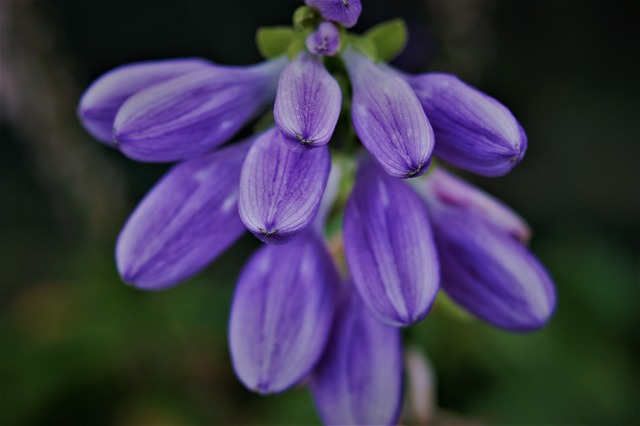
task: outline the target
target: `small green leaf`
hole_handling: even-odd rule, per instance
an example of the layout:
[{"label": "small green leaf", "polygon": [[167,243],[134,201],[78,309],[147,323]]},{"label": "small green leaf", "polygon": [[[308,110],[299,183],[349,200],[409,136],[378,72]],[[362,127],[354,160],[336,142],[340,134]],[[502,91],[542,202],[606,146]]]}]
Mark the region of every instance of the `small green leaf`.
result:
[{"label": "small green leaf", "polygon": [[296,58],[298,54],[306,49],[305,38],[298,36],[292,41],[288,47],[287,52],[289,59],[292,60]]},{"label": "small green leaf", "polygon": [[281,55],[287,52],[289,45],[293,42],[296,37],[296,33],[292,28],[283,26],[281,27],[263,27],[258,29],[256,35],[256,44],[261,55],[266,59],[270,59]]},{"label": "small green leaf", "polygon": [[299,6],[295,11],[293,16],[293,20],[294,28],[299,31],[304,31],[314,29],[317,25],[321,18],[318,11],[307,6]]},{"label": "small green leaf", "polygon": [[401,18],[389,21],[376,25],[364,34],[364,38],[371,42],[376,46],[377,54],[377,59],[385,61],[389,61],[397,56],[406,46],[408,35],[406,24]]},{"label": "small green leaf", "polygon": [[358,36],[353,36],[351,39],[351,43],[353,47],[357,49],[366,55],[373,60],[376,61],[380,58],[379,57],[375,43],[367,38]]}]

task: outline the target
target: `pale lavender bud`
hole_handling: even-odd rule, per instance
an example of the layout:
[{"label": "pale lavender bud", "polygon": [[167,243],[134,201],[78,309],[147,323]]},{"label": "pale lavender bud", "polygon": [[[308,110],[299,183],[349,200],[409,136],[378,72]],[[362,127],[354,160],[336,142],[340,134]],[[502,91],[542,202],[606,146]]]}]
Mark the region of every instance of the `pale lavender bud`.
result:
[{"label": "pale lavender bud", "polygon": [[253,256],[243,270],[236,288],[231,311],[229,330],[229,342],[233,366],[238,376],[249,389],[264,394],[281,392],[305,378],[323,353],[329,334],[337,301],[339,279],[337,271],[321,237],[312,230],[301,235],[289,244],[277,246],[264,246]]},{"label": "pale lavender bud", "polygon": [[312,54],[319,55],[332,56],[339,52],[340,44],[340,31],[332,22],[321,22],[318,27],[317,30],[310,34],[306,39],[306,47]]},{"label": "pale lavender bud", "polygon": [[312,55],[308,53],[302,53],[285,67],[280,77],[274,108],[274,117],[278,127],[287,141],[297,145],[313,148],[327,144],[331,138],[340,114],[342,97],[339,85],[323,66],[321,58]]},{"label": "pale lavender bud", "polygon": [[416,184],[418,190],[425,193],[427,197],[436,199],[445,204],[467,211],[469,214],[483,218],[522,242],[527,243],[531,236],[531,229],[525,220],[504,203],[482,190],[470,184],[439,167],[430,173],[428,178]]},{"label": "pale lavender bud", "polygon": [[113,135],[114,120],[119,109],[128,98],[140,91],[166,81],[206,68],[212,64],[202,59],[192,58],[141,62],[121,66],[106,73],[96,80],[84,93],[79,102],[78,115],[84,127],[90,134],[103,143],[114,146]]},{"label": "pale lavender bud", "polygon": [[360,0],[305,0],[305,4],[318,10],[324,19],[338,23],[347,28],[354,26],[357,22],[362,11],[362,6]]},{"label": "pale lavender bud", "polygon": [[400,330],[382,323],[371,315],[355,292],[351,292],[351,296],[339,311],[325,353],[314,371],[310,384],[311,391],[317,410],[325,424],[334,425],[395,425],[398,419],[402,402],[402,354]]},{"label": "pale lavender bud", "polygon": [[437,411],[436,384],[436,376],[433,368],[425,353],[417,347],[411,347],[406,350],[405,359],[407,374],[407,398],[410,408],[411,418],[416,424],[427,425],[432,423]]},{"label": "pale lavender bud", "polygon": [[239,212],[243,222],[250,231],[264,242],[272,244],[283,244],[311,225],[317,213],[331,168],[329,149],[325,146],[310,150],[292,148],[284,140],[279,130],[275,128],[268,131],[257,139],[250,151],[242,168],[240,187]]},{"label": "pale lavender bud", "polygon": [[128,220],[117,241],[116,256],[118,270],[123,280],[141,289],[156,290],[174,285],[197,273],[231,245],[245,230],[238,214],[237,203],[241,167],[253,139],[234,145],[201,158],[183,162],[173,167],[143,199]]},{"label": "pale lavender bud", "polygon": [[435,154],[452,165],[484,176],[498,176],[506,174],[523,158],[527,147],[527,138],[525,132],[509,110],[499,102],[463,82],[453,75],[434,73],[429,73],[417,76],[406,77],[417,95],[432,126],[436,139]]},{"label": "pale lavender bud", "polygon": [[114,139],[123,153],[132,159],[151,162],[170,162],[202,155],[229,140],[239,129],[269,106],[273,100],[280,72],[287,62],[284,57],[249,67],[233,67],[213,66],[154,86],[138,93],[127,100],[117,113],[114,126]]},{"label": "pale lavender bud", "polygon": [[421,320],[428,313],[439,287],[439,266],[430,224],[427,212],[421,199],[406,182],[393,178],[382,171],[373,159],[368,158],[361,162],[353,191],[346,207],[344,221],[344,241],[346,258],[354,283],[363,299],[376,317],[388,324],[396,326],[406,326]]},{"label": "pale lavender bud", "polygon": [[403,178],[415,177],[425,173],[429,165],[434,146],[434,138],[432,129],[414,92],[406,81],[386,66],[373,63],[367,56],[350,47],[342,54],[353,86],[352,117],[356,133],[369,152],[375,157],[386,172],[393,176]]}]

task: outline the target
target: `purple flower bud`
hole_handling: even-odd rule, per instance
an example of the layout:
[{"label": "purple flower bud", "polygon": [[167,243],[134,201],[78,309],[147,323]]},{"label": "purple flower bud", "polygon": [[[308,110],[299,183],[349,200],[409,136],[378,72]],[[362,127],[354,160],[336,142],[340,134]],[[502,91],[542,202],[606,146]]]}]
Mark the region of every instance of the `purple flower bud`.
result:
[{"label": "purple flower bud", "polygon": [[279,73],[286,63],[285,57],[249,67],[232,67],[214,66],[154,86],[131,97],[122,105],[115,119],[114,136],[121,151],[132,159],[151,162],[168,162],[194,157],[207,152],[227,141],[244,125],[267,107],[273,100]]},{"label": "purple flower bud", "polygon": [[550,277],[542,265],[522,244],[493,223],[463,208],[444,204],[429,197],[427,204],[432,218],[441,265],[442,283],[443,288],[453,300],[478,317],[496,326],[507,330],[521,332],[535,330],[545,325],[554,311],[556,301],[554,288]]},{"label": "purple flower bud", "polygon": [[424,191],[427,197],[436,199],[440,202],[464,210],[472,215],[480,217],[490,222],[504,232],[513,236],[520,241],[524,243],[528,242],[531,236],[531,230],[526,221],[509,207],[499,200],[478,188],[473,186],[443,169],[439,168],[430,173],[427,179],[419,183],[419,190]]},{"label": "purple flower bud", "polygon": [[399,329],[380,323],[369,313],[356,293],[352,292],[348,301],[338,312],[325,353],[313,373],[310,384],[311,392],[317,409],[325,424],[336,425],[394,425],[397,421],[402,403],[402,353]]},{"label": "purple flower bud", "polygon": [[406,178],[419,176],[425,172],[429,165],[434,146],[433,132],[416,96],[410,86],[397,74],[383,65],[376,65],[369,58],[352,48],[348,48],[343,54],[353,87],[352,118],[356,132],[363,144],[389,174],[396,177]]},{"label": "purple flower bud", "polygon": [[116,253],[118,269],[123,280],[141,289],[158,290],[174,285],[197,273],[231,245],[245,230],[237,211],[238,188],[241,166],[253,139],[236,144],[202,158],[186,161],[174,166],[145,197],[127,221],[118,239]]},{"label": "purple flower bud", "polygon": [[497,101],[463,82],[456,77],[448,74],[431,73],[407,78],[415,91],[433,128],[436,138],[435,154],[451,164],[471,172],[486,176],[498,176],[506,174],[523,158],[527,147],[526,134],[509,110]]},{"label": "purple flower bud", "polygon": [[114,69],[101,76],[86,90],[80,101],[78,109],[78,115],[85,129],[100,141],[113,146],[113,125],[117,111],[126,100],[137,92],[166,81],[207,67],[212,64],[204,60],[193,58],[143,62],[126,65]]},{"label": "purple flower bud", "polygon": [[372,159],[368,158],[360,166],[355,186],[346,207],[344,221],[344,240],[346,260],[356,286],[365,303],[380,320],[393,326],[406,326],[421,320],[428,313],[438,290],[439,266],[430,224],[422,199],[405,182],[393,178],[384,173]]},{"label": "purple flower bud", "polygon": [[339,278],[332,260],[321,238],[313,232],[306,232],[290,244],[279,246],[264,246],[252,257],[244,269],[237,285],[232,305],[229,329],[230,348],[234,369],[241,380],[249,389],[263,394],[280,392],[290,387],[306,377],[323,353],[334,316]]},{"label": "purple flower bud", "polygon": [[336,22],[347,28],[354,26],[358,21],[362,8],[360,0],[305,0],[305,4],[318,10],[319,10],[322,16],[326,20]]},{"label": "purple flower bud", "polygon": [[321,22],[316,31],[310,34],[306,39],[306,46],[309,51],[316,55],[334,56],[339,51],[340,45],[340,31],[333,23],[327,22]]},{"label": "purple flower bud", "polygon": [[342,97],[339,85],[324,67],[320,58],[303,52],[293,61],[288,64],[280,76],[274,110],[275,121],[286,140],[294,144],[313,148],[327,144],[331,138],[340,114]]},{"label": "purple flower bud", "polygon": [[297,234],[311,225],[317,213],[331,168],[330,154],[326,146],[311,150],[291,148],[284,140],[279,130],[275,128],[268,131],[258,138],[249,153],[243,166],[240,183],[239,213],[242,219],[248,229],[264,242],[274,244],[286,243]]}]

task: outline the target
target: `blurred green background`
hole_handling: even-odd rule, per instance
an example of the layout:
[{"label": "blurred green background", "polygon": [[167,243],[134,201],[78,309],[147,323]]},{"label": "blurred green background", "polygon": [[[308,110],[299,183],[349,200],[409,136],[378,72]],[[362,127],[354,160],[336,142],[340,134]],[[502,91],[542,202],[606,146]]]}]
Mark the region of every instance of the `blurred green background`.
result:
[{"label": "blurred green background", "polygon": [[[90,425],[318,424],[308,392],[302,387],[278,396],[262,397],[247,392],[232,374],[226,340],[228,308],[239,269],[258,243],[247,236],[197,278],[161,293],[144,293],[121,284],[116,272],[112,251],[118,231],[130,211],[168,166],[134,163],[89,138],[75,119],[75,105],[84,88],[102,73],[121,64],[148,59],[200,56],[225,64],[249,64],[259,60],[253,36],[258,26],[287,24],[298,2],[257,0],[167,0],[29,1],[1,0],[0,4],[1,88],[2,93],[0,179],[1,377],[0,423],[4,425]],[[439,409],[431,424],[579,425],[639,425],[639,355],[640,113],[637,54],[638,25],[632,1],[479,0],[387,1],[366,0],[358,31],[399,15],[408,21],[413,41],[397,64],[412,71],[437,70],[453,72],[509,105],[529,134],[529,150],[523,162],[504,179],[469,178],[509,203],[529,220],[535,232],[532,247],[554,276],[559,296],[558,312],[545,330],[528,335],[509,334],[453,313],[440,302],[426,320],[411,329],[406,337],[427,354],[436,373]]]}]

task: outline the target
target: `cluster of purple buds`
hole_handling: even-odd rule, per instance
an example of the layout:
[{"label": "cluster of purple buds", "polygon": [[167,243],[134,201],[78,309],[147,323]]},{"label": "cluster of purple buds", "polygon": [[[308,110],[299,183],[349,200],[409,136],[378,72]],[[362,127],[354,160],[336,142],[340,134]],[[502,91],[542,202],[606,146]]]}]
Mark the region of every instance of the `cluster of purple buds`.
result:
[{"label": "cluster of purple buds", "polygon": [[[555,291],[548,273],[526,246],[531,233],[526,222],[504,204],[432,163],[433,156],[457,168],[485,176],[506,174],[522,159],[528,143],[524,132],[507,107],[449,74],[407,75],[386,63],[404,47],[407,32],[401,20],[380,24],[361,36],[346,31],[357,22],[362,8],[359,0],[308,0],[294,13],[294,26],[259,29],[257,41],[266,62],[248,67],[221,66],[198,58],[128,64],[105,74],[90,86],[80,101],[79,116],[88,132],[132,159],[145,162],[178,162],[143,199],[122,229],[116,248],[117,266],[123,281],[143,290],[159,290],[176,285],[201,271],[248,230],[265,243],[249,260],[239,278],[231,309],[229,341],[234,370],[247,388],[263,394],[276,393],[306,381],[322,419],[329,424],[395,424],[402,404],[403,368],[401,329],[422,320],[429,312],[440,287],[459,305],[491,325],[512,331],[532,331],[545,325],[555,308]],[[253,122],[255,136],[220,147]]]}]

